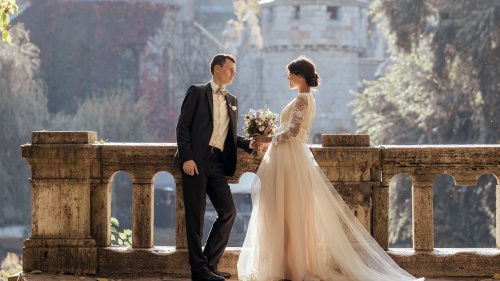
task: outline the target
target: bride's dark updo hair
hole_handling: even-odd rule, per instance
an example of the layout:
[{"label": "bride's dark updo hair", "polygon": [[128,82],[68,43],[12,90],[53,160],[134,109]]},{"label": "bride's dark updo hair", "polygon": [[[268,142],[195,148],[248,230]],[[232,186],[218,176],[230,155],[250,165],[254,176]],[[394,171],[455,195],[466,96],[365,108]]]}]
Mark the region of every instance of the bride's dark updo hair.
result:
[{"label": "bride's dark updo hair", "polygon": [[290,73],[302,76],[305,80],[308,86],[315,88],[320,84],[320,77],[316,72],[316,68],[314,63],[310,59],[305,56],[299,56],[298,58],[289,63],[286,67]]}]

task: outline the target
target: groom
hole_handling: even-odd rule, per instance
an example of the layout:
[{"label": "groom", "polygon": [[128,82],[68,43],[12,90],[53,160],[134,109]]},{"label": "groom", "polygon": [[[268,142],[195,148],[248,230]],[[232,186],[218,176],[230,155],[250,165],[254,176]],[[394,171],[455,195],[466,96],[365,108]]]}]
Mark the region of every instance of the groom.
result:
[{"label": "groom", "polygon": [[[228,242],[232,226],[236,216],[236,210],[226,176],[233,176],[236,168],[237,154],[237,147],[241,148],[250,153],[253,143],[236,134],[238,111],[238,105],[236,97],[226,91],[224,87],[231,84],[236,74],[236,61],[233,56],[226,54],[219,54],[213,57],[210,67],[213,79],[205,85],[191,85],[185,95],[176,129],[178,151],[176,152],[174,164],[181,166],[189,260],[193,280],[200,280],[221,281],[232,276],[228,273],[218,271],[217,266]],[[201,244],[206,201],[206,195],[208,195],[217,213],[217,218],[213,224],[203,251]]]}]

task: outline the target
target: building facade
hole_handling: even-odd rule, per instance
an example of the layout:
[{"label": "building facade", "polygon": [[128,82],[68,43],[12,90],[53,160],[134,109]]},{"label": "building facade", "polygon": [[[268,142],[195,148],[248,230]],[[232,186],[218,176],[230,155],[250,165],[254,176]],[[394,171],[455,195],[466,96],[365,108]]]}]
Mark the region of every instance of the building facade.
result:
[{"label": "building facade", "polygon": [[239,40],[232,39],[232,44],[224,43],[230,46],[230,50],[237,49],[238,69],[238,76],[233,87],[245,108],[239,107],[245,110],[267,106],[274,112],[278,112],[293,99],[295,92],[289,90],[285,65],[300,55],[306,55],[316,63],[318,73],[321,78],[321,85],[315,94],[317,107],[316,116],[309,139],[310,143],[320,143],[322,133],[353,133],[357,130],[349,103],[355,98],[353,92],[361,90],[364,73],[369,73],[383,60],[372,56],[378,56],[380,52],[375,51],[381,44],[368,36],[368,11],[370,0],[303,0],[299,1],[283,0],[267,0],[259,2],[261,10],[260,23],[255,15],[248,13],[243,20],[243,29]]}]

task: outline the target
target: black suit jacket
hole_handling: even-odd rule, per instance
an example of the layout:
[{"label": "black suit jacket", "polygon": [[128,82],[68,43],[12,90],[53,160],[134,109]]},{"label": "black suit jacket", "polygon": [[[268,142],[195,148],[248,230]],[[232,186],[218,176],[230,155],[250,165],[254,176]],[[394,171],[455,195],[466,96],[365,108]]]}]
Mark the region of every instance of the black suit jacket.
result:
[{"label": "black suit jacket", "polygon": [[[190,86],[185,96],[176,128],[177,150],[174,161],[174,164],[181,166],[185,162],[189,160],[193,160],[198,163],[207,151],[213,130],[213,96],[211,84],[209,83],[205,85],[194,85]],[[228,93],[226,97],[229,118],[230,118],[228,134],[225,140],[222,155],[224,163],[224,172],[226,176],[233,176],[236,170],[237,152],[237,148],[240,147],[249,153],[252,151],[249,147],[250,141],[245,139],[237,134],[238,103],[236,97]],[[232,107],[237,107],[234,111]]]}]

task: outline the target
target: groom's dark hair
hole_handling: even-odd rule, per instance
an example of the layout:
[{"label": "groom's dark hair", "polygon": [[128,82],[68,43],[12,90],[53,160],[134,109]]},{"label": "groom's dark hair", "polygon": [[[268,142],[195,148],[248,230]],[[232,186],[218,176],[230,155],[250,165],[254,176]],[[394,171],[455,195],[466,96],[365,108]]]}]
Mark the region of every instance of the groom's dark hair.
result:
[{"label": "groom's dark hair", "polygon": [[228,54],[216,54],[212,59],[212,61],[210,67],[211,72],[212,76],[214,73],[214,69],[216,65],[223,67],[223,66],[227,59],[231,60],[234,63],[236,63],[236,59],[232,55]]}]

